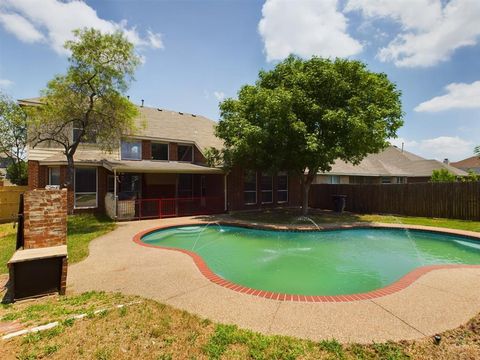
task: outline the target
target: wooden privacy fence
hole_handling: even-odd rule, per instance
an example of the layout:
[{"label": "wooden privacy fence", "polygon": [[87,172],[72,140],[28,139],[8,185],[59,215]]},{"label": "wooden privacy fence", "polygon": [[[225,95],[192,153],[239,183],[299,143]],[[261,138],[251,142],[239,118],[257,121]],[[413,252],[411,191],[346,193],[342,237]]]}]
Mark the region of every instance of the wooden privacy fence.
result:
[{"label": "wooden privacy fence", "polygon": [[448,218],[470,220],[480,220],[480,182],[453,183],[423,183],[401,184],[370,184],[366,185],[340,184],[317,184],[311,186],[310,195],[310,206],[315,208],[328,209],[333,209],[332,195],[347,195],[345,210],[357,213],[374,213],[429,217]]},{"label": "wooden privacy fence", "polygon": [[0,223],[5,222],[14,221],[17,217],[19,207],[20,194],[28,190],[28,186],[0,186]]}]

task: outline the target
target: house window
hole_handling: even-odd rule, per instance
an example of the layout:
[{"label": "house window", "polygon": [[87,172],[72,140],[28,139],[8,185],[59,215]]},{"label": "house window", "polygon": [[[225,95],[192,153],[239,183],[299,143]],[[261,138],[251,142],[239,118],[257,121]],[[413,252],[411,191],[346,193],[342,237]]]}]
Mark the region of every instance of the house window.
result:
[{"label": "house window", "polygon": [[122,140],[121,147],[121,159],[124,160],[141,160],[142,152],[142,142],[140,141],[130,141]]},{"label": "house window", "polygon": [[193,160],[193,147],[190,145],[178,145],[177,149],[177,153],[178,157],[177,156],[178,161],[192,162]]},{"label": "house window", "polygon": [[[74,123],[73,121],[73,142],[76,142],[81,135],[83,128],[83,127],[79,122],[75,121]],[[93,134],[89,134],[85,133],[81,141],[79,142],[84,143],[89,143],[93,144],[96,143],[96,136],[93,132]]]},{"label": "house window", "polygon": [[282,172],[277,174],[277,203],[284,203],[288,202],[288,176],[286,173]]},{"label": "house window", "polygon": [[261,177],[261,200],[262,204],[266,204],[274,202],[273,201],[273,176],[264,174],[262,174]]},{"label": "house window", "polygon": [[396,183],[399,184],[405,184],[406,182],[406,178],[404,177],[397,177],[396,179]]},{"label": "house window", "polygon": [[178,197],[192,197],[193,195],[193,178],[192,174],[179,174],[178,181]]},{"label": "house window", "polygon": [[328,178],[328,183],[331,184],[340,184],[340,176],[336,175],[329,175]]},{"label": "house window", "polygon": [[152,160],[169,160],[169,144],[167,143],[152,143],[151,146],[151,152]]},{"label": "house window", "polygon": [[75,168],[75,208],[90,208],[97,207],[97,168],[77,167],[79,168]]},{"label": "house window", "polygon": [[246,171],[244,174],[244,203],[247,205],[257,204],[257,182],[256,173],[253,171]]},{"label": "house window", "polygon": [[51,167],[49,168],[48,169],[48,185],[53,185],[60,186],[60,168],[58,167]]},{"label": "house window", "polygon": [[390,178],[392,177],[382,177],[381,179],[381,183],[384,184],[390,184],[392,179]]}]

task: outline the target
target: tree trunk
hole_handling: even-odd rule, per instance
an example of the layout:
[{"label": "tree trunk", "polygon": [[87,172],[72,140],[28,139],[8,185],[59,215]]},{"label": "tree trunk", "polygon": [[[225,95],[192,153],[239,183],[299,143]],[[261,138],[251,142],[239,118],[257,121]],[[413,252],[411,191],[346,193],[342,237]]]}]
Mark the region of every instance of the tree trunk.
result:
[{"label": "tree trunk", "polygon": [[67,159],[67,174],[65,186],[66,186],[68,192],[67,197],[68,201],[67,202],[68,214],[71,215],[73,214],[74,204],[74,174],[75,172],[73,155],[67,153],[66,155]]},{"label": "tree trunk", "polygon": [[309,194],[310,187],[313,181],[317,171],[315,170],[309,170],[309,171],[307,175],[303,174],[301,183],[302,185],[302,215],[306,216],[307,214],[308,216]]}]

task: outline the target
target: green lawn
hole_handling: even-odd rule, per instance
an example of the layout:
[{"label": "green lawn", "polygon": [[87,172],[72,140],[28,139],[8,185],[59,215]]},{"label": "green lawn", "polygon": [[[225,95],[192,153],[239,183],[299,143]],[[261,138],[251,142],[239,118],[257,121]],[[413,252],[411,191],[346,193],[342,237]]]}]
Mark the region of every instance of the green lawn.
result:
[{"label": "green lawn", "polygon": [[[59,321],[60,325],[49,330],[18,337],[1,343],[0,354],[1,359],[111,359],[259,359],[285,360],[304,359],[376,359],[380,360],[423,359],[480,359],[480,315],[476,317],[463,326],[443,333],[441,343],[437,346],[431,337],[413,341],[409,341],[363,344],[341,344],[334,339],[316,342],[283,336],[267,336],[230,325],[218,324],[158,302],[141,298],[101,292],[89,292],[82,295],[44,298],[31,302],[22,302],[9,305],[0,305],[0,321],[19,321],[29,326],[43,324],[53,321]],[[70,320],[73,314],[88,314],[83,320]],[[116,304],[132,304],[123,308],[115,308]]]},{"label": "green lawn", "polygon": [[[83,214],[79,215],[73,215],[68,217],[68,235],[67,239],[68,245],[68,249],[69,263],[74,263],[80,261],[88,256],[88,246],[91,240],[113,230],[116,226],[114,222],[106,216],[89,214]],[[13,228],[13,224],[0,224],[0,274],[8,271],[6,264],[13,254],[15,250],[16,234],[16,229]]]},{"label": "green lawn", "polygon": [[247,221],[259,223],[284,224],[309,224],[311,220],[318,224],[365,222],[381,222],[385,223],[433,226],[480,232],[480,221],[471,221],[450,219],[415,217],[386,215],[353,214],[349,213],[338,214],[333,212],[311,210],[308,216],[309,220],[300,214],[300,210],[294,209],[285,209],[283,210],[275,210],[240,212],[230,215],[232,218]]}]

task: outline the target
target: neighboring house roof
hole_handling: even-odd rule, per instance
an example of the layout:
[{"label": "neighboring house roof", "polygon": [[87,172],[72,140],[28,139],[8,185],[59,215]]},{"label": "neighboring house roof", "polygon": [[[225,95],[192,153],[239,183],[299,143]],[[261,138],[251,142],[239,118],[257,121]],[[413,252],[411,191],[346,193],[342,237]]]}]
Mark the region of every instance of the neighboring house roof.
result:
[{"label": "neighboring house roof", "polygon": [[335,175],[364,176],[388,176],[411,177],[430,177],[433,171],[444,168],[456,175],[462,176],[467,174],[465,171],[453,167],[436,160],[428,160],[414,154],[398,148],[394,146],[390,146],[383,151],[376,154],[370,154],[360,162],[357,166],[340,160],[335,161],[331,171],[324,174]]},{"label": "neighboring house roof", "polygon": [[480,173],[480,156],[473,156],[457,162],[453,162],[449,164],[452,166],[463,170],[470,170],[470,169],[474,170],[479,173]]}]

